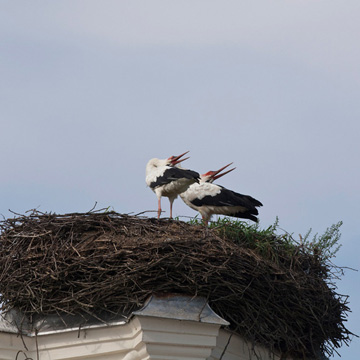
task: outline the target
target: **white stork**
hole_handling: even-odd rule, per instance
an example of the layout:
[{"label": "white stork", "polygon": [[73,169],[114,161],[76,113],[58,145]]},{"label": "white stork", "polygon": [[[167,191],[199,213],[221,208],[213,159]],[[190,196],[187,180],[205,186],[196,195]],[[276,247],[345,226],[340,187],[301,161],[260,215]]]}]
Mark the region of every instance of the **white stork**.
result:
[{"label": "white stork", "polygon": [[258,211],[256,207],[262,206],[262,203],[250,196],[237,193],[218,185],[211,183],[216,179],[235,169],[234,168],[225,172],[226,173],[218,174],[231,164],[229,164],[216,171],[210,171],[201,175],[201,179],[199,184],[193,184],[184,192],[180,196],[187,205],[201,214],[204,224],[207,225],[209,220],[213,214],[218,214],[247,219],[257,222]]},{"label": "white stork", "polygon": [[146,170],[146,183],[155,193],[158,199],[158,218],[160,218],[161,210],[161,197],[164,196],[169,198],[170,204],[170,218],[172,218],[172,206],[174,201],[180,193],[186,191],[188,187],[194,183],[199,183],[200,177],[199,173],[191,170],[188,170],[177,167],[175,165],[189,158],[179,159],[189,152],[186,152],[177,156],[172,156],[167,159],[161,159],[153,158],[147,163]]}]

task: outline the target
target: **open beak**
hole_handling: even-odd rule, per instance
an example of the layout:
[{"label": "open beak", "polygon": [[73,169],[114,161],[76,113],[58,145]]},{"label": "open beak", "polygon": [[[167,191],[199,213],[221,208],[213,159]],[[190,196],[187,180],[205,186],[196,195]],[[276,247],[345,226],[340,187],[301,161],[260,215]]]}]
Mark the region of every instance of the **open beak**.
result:
[{"label": "open beak", "polygon": [[183,159],[180,158],[182,157],[190,151],[188,151],[180,155],[176,156],[172,156],[168,159],[171,161],[171,165],[174,166],[179,163],[183,161],[188,159],[190,157],[187,157]]},{"label": "open beak", "polygon": [[211,175],[212,180],[215,180],[236,169],[235,167],[221,174],[219,174],[221,171],[225,169],[233,163],[230,163],[216,171],[213,172],[212,177]]}]

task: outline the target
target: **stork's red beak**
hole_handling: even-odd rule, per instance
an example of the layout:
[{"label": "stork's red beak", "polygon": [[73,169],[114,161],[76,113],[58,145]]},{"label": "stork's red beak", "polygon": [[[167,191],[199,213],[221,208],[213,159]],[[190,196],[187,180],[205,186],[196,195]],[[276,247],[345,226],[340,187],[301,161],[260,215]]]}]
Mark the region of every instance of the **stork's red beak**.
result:
[{"label": "stork's red beak", "polygon": [[174,166],[179,163],[183,161],[188,159],[190,157],[187,157],[183,159],[180,158],[189,152],[189,151],[186,152],[180,155],[176,156],[172,156],[167,159],[170,160],[172,166]]},{"label": "stork's red beak", "polygon": [[219,178],[232,171],[236,169],[235,167],[221,174],[219,173],[223,170],[232,164],[233,163],[230,163],[216,171],[209,171],[207,174],[211,176],[212,181],[213,181]]},{"label": "stork's red beak", "polygon": [[212,177],[213,180],[215,180],[234,170],[235,170],[235,167],[221,174],[219,174],[220,172],[232,164],[233,163],[230,163],[225,166],[214,172],[213,176]]}]

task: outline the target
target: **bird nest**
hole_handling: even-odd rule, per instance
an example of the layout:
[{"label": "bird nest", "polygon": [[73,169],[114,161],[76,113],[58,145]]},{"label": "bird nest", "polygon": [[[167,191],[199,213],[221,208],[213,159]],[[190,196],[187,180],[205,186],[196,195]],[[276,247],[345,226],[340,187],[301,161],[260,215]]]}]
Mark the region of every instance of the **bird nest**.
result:
[{"label": "bird nest", "polygon": [[90,314],[106,311],[114,313],[128,314],[141,307],[151,294],[183,294],[205,297],[214,311],[231,323],[230,328],[253,342],[265,345],[274,350],[304,358],[316,358],[321,354],[331,354],[344,343],[348,343],[352,334],[343,325],[348,309],[347,297],[338,295],[330,281],[332,269],[315,255],[309,255],[299,247],[289,255],[280,238],[275,240],[276,246],[261,253],[238,234],[236,240],[230,239],[222,229],[217,228],[209,230],[200,225],[193,225],[179,221],[163,220],[118,214],[114,212],[94,212],[59,215],[34,212],[29,215],[22,215],[0,222],[0,303],[3,311],[17,309],[30,317],[37,314],[77,314],[86,312]]}]

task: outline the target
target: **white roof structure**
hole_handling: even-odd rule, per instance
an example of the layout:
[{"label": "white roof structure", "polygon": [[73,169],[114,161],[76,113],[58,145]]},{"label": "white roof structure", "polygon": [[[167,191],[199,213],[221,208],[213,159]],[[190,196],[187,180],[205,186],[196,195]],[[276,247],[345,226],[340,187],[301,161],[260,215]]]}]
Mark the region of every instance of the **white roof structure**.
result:
[{"label": "white roof structure", "polygon": [[[31,328],[29,323],[19,314],[15,312],[8,313],[5,318],[0,319],[0,360],[30,359],[37,360],[78,360],[82,359],[101,360],[231,360],[244,360],[253,359],[257,356],[264,360],[269,359],[279,359],[264,348],[254,347],[238,335],[224,329],[229,323],[213,312],[204,298],[173,295],[161,297],[152,296],[142,309],[133,312],[129,318],[118,319],[107,322],[92,320],[82,327],[79,318],[73,318],[73,326],[63,323],[59,317],[47,317],[34,321]],[[18,325],[22,322],[22,332],[19,336]]]}]

